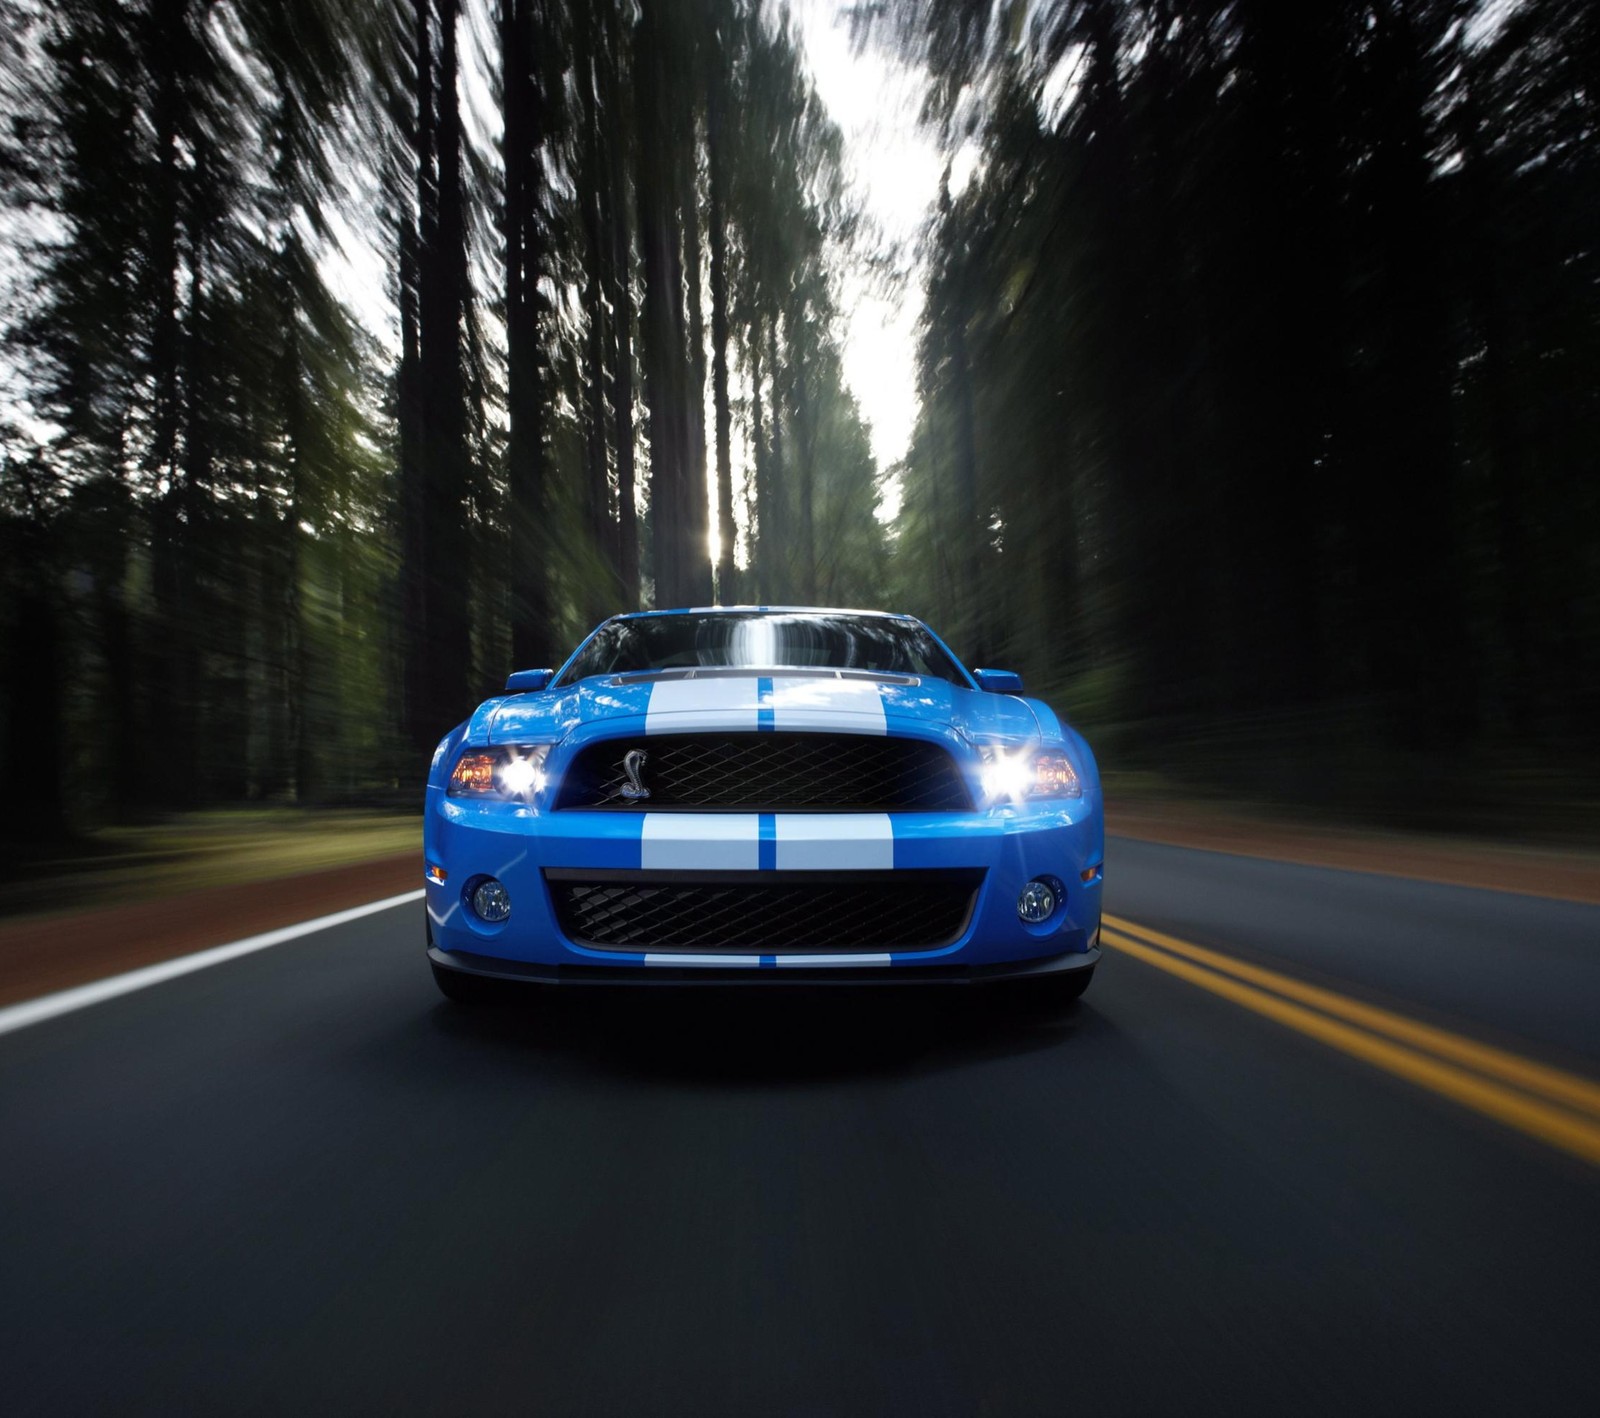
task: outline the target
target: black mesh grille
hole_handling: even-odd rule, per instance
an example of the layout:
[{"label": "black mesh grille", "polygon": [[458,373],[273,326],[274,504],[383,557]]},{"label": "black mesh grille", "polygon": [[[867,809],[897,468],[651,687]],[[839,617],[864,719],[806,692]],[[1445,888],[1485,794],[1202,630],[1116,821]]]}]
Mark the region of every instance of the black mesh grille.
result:
[{"label": "black mesh grille", "polygon": [[[748,733],[740,734],[657,735],[601,741],[582,750],[564,773],[556,808],[705,809],[788,811],[957,811],[971,808],[971,797],[951,755],[935,743],[886,736],[815,733]],[[627,799],[622,791],[628,782],[623,763],[630,750],[644,754],[637,771],[649,798]]]},{"label": "black mesh grille", "polygon": [[932,949],[954,942],[967,926],[982,870],[908,870],[822,874],[763,872],[758,883],[745,874],[711,874],[686,880],[678,873],[626,872],[593,873],[549,870],[545,873],[560,927],[570,939],[592,946],[633,950],[858,951]]}]

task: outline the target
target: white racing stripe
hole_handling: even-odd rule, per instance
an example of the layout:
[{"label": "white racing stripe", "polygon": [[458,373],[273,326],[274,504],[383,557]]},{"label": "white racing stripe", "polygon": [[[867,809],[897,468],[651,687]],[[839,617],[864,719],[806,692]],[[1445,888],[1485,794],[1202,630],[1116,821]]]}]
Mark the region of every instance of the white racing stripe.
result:
[{"label": "white racing stripe", "polygon": [[[845,679],[824,675],[773,675],[770,705],[774,730],[833,730],[881,735],[887,732],[885,711],[879,685],[875,681]],[[759,675],[658,681],[652,688],[646,712],[646,734],[719,730],[745,733],[760,728]]]},{"label": "white racing stripe", "polygon": [[756,677],[729,676],[704,679],[664,680],[653,684],[646,712],[646,734],[652,734],[717,729],[754,732],[758,724],[758,685]]},{"label": "white racing stripe", "polygon": [[640,869],[681,871],[740,870],[756,871],[759,867],[759,814],[679,813],[655,812],[644,815],[640,846]]},{"label": "white racing stripe", "polygon": [[779,955],[775,957],[778,968],[792,966],[810,967],[825,966],[884,966],[893,963],[890,953],[876,954],[841,954]]},{"label": "white racing stripe", "polygon": [[422,899],[426,892],[420,889],[212,948],[0,1009],[0,1035],[253,953],[266,948]]},{"label": "white racing stripe", "polygon": [[868,813],[842,814],[817,813],[813,814],[779,814],[776,818],[776,844],[775,867],[779,870],[891,870],[894,866],[894,837],[889,815]]},{"label": "white racing stripe", "polygon": [[757,955],[711,955],[660,953],[645,953],[644,962],[647,966],[734,967],[759,968],[761,957]]},{"label": "white racing stripe", "polygon": [[884,707],[878,684],[873,681],[839,679],[822,676],[773,677],[774,726],[776,730],[814,730],[837,729],[851,732],[881,735],[887,733]]}]

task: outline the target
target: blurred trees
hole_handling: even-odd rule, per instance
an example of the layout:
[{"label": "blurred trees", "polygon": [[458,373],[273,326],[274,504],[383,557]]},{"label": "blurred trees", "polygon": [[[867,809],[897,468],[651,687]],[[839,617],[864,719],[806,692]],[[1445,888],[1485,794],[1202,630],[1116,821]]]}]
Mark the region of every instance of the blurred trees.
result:
[{"label": "blurred trees", "polygon": [[1326,795],[1381,790],[1380,776],[1403,764],[1411,797],[1430,762],[1459,787],[1473,758],[1492,767],[1595,747],[1600,715],[1600,493],[1593,475],[1600,393],[1600,190],[1596,137],[1600,21],[1592,4],[1539,0],[1501,8],[1456,0],[1065,0],[1025,7],[935,0],[891,6],[891,37],[932,67],[928,117],[973,177],[935,215],[920,374],[923,413],[906,466],[895,570],[898,599],[944,624],[975,657],[1010,660],[1148,762],[1209,766],[1237,788]]},{"label": "blurred trees", "polygon": [[56,831],[96,816],[238,797],[323,799],[415,785],[420,755],[513,665],[554,661],[604,612],[704,600],[893,602],[925,613],[975,659],[1011,661],[1124,751],[1209,764],[1234,784],[1307,796],[1436,770],[1441,784],[1593,751],[1600,717],[1600,199],[1595,138],[1600,19],[1579,0],[1040,0],[900,0],[856,12],[928,69],[927,117],[952,166],[929,227],[919,417],[890,559],[865,425],[842,379],[834,269],[855,232],[839,137],[808,81],[783,11],[741,0],[0,0],[0,282],[8,296],[0,361],[0,755],[31,806],[7,831]]},{"label": "blurred trees", "polygon": [[7,335],[6,358],[30,388],[33,427],[7,426],[5,529],[30,549],[7,563],[0,613],[15,645],[5,662],[4,736],[8,772],[36,759],[40,733],[59,735],[60,750],[35,767],[47,819],[59,821],[71,795],[111,813],[340,780],[343,754],[370,741],[370,727],[340,710],[378,684],[379,663],[360,642],[359,613],[377,606],[377,560],[359,537],[376,493],[371,344],[328,293],[309,252],[342,150],[325,132],[357,79],[345,57],[361,38],[336,5],[307,5],[291,29],[274,5],[155,0],[139,6],[101,2],[18,11],[19,63],[31,60],[34,82],[13,88],[16,117],[33,134],[33,180],[12,198],[12,232],[35,235],[34,280]]},{"label": "blurred trees", "polygon": [[556,662],[595,617],[642,603],[684,603],[767,593],[877,601],[885,552],[865,428],[840,376],[828,250],[849,231],[838,139],[804,77],[787,24],[744,0],[366,0],[4,0],[0,194],[7,237],[6,414],[0,437],[0,753],[31,806],[6,829],[34,835],[102,815],[249,797],[334,798],[400,786],[411,800],[425,750],[514,664]]}]

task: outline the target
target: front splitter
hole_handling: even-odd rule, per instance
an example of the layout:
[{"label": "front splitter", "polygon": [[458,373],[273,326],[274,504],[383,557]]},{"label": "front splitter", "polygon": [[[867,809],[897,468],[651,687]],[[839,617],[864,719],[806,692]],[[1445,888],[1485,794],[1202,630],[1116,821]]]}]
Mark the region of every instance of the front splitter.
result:
[{"label": "front splitter", "polygon": [[640,966],[551,966],[457,951],[445,951],[430,945],[427,955],[435,967],[470,976],[548,986],[705,987],[787,988],[816,986],[945,987],[996,984],[1061,976],[1093,968],[1102,955],[1099,949],[983,966],[928,965],[770,968],[656,965]]}]

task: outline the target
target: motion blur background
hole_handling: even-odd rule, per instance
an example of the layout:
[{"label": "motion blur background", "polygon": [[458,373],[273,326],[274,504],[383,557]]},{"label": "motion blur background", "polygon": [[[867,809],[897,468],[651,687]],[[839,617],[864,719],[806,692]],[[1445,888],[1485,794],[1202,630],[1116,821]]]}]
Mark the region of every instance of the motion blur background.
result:
[{"label": "motion blur background", "polygon": [[[0,0],[0,750],[11,801],[0,831],[39,844],[162,813],[227,804],[415,804],[430,747],[512,668],[557,664],[598,617],[641,606],[738,601],[882,606],[924,615],[969,662],[1014,668],[1085,727],[1111,775],[1369,821],[1584,836],[1600,789],[1600,8],[1585,0],[950,0],[786,8],[733,0]],[[896,196],[871,152],[920,154],[932,177]]]}]

